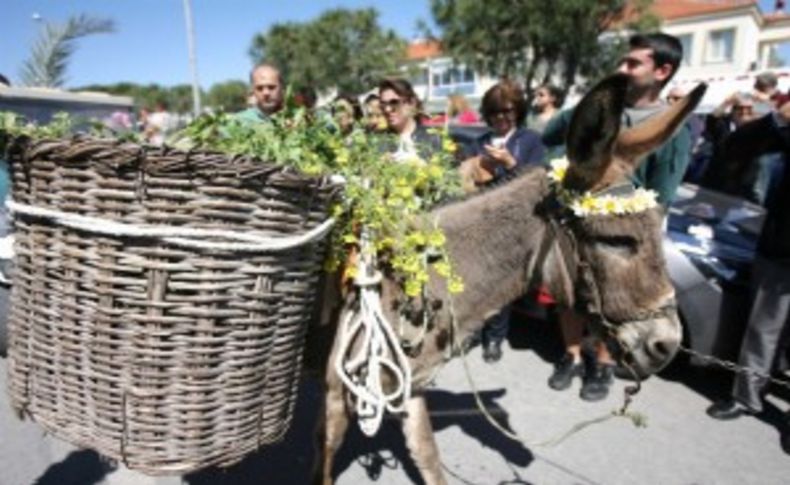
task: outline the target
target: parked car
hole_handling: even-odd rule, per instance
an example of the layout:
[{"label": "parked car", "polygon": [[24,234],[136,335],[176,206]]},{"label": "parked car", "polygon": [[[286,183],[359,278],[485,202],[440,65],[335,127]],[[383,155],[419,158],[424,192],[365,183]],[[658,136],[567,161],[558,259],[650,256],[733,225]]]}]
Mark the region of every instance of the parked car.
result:
[{"label": "parked car", "polygon": [[675,287],[681,317],[685,325],[686,341],[695,351],[730,359],[736,359],[750,308],[750,270],[765,212],[762,207],[742,199],[685,183],[680,188],[669,212],[665,251],[670,277]]}]

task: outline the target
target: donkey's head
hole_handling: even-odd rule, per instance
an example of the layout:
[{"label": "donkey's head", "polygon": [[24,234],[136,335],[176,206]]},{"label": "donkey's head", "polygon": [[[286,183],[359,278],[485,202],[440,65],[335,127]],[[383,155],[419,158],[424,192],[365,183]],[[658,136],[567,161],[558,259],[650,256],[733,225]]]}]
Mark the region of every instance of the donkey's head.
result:
[{"label": "donkey's head", "polygon": [[[627,364],[642,377],[659,370],[669,362],[679,347],[682,331],[674,302],[674,291],[667,274],[662,250],[663,212],[659,207],[631,213],[577,216],[569,216],[568,226],[576,247],[575,258],[565,257],[568,269],[565,288],[575,288],[565,295],[570,303],[590,314],[608,342],[615,351],[615,357]],[[682,101],[632,128],[620,130],[628,78],[617,74],[602,81],[582,100],[575,110],[567,140],[567,153],[570,164],[561,186],[576,193],[590,192],[594,194],[627,194],[634,189],[624,183],[645,156],[671,137],[700,100],[705,90],[705,85],[699,86]]]}]

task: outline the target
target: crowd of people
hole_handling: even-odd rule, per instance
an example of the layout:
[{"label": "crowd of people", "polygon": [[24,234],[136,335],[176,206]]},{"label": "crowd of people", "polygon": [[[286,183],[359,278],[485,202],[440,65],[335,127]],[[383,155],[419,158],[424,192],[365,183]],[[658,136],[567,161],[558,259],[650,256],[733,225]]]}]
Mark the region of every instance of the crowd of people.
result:
[{"label": "crowd of people", "polygon": [[[709,407],[708,414],[715,419],[729,419],[762,412],[766,380],[759,375],[769,375],[790,334],[790,171],[786,167],[790,149],[790,98],[777,90],[777,77],[769,72],[758,76],[752,92],[732,94],[707,117],[692,117],[667,142],[646,158],[629,182],[657,192],[659,204],[668,209],[684,180],[745,197],[765,206],[767,215],[757,249],[752,278],[754,301],[738,362],[760,373],[738,373],[730,397]],[[470,191],[503,179],[507,174],[526,166],[541,164],[561,154],[574,108],[563,110],[563,91],[549,84],[537,87],[531,107],[518,83],[504,80],[485,91],[478,114],[462,96],[452,96],[442,123],[483,123],[489,128],[481,137],[467,142],[458,151],[459,167]],[[364,99],[341,92],[332,100],[328,112],[342,132],[347,133],[357,126],[370,132],[391,133],[390,159],[396,162],[426,155],[421,150],[437,149],[437,139],[427,128],[431,120],[423,111],[421,101],[410,83],[403,79],[385,79]],[[683,56],[681,43],[673,36],[657,33],[633,36],[617,70],[629,79],[622,125],[629,128],[645,122],[686,94],[677,88],[670,89],[665,97],[661,96],[680,67]],[[565,352],[556,362],[547,384],[558,392],[569,389],[576,378],[581,379],[580,397],[588,402],[606,399],[614,378],[616,365],[604,344],[585,345],[586,317],[571,308],[557,308],[556,313]],[[285,81],[277,67],[265,63],[252,69],[250,107],[234,116],[247,123],[266,122],[284,107]],[[485,361],[492,363],[500,359],[510,320],[511,306],[490,317],[480,337]],[[160,144],[174,123],[163,104],[145,118],[142,131],[151,143]],[[312,109],[317,96],[308,89],[297,93],[297,103]],[[537,299],[551,305],[551,296],[539,290]],[[782,438],[790,453],[790,432],[785,432]]]}]

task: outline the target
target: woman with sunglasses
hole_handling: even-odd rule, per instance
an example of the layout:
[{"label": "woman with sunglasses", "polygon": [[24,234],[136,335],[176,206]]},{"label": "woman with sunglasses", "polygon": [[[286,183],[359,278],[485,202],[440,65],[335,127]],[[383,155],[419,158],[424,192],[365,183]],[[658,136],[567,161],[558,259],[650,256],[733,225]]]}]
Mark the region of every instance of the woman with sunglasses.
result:
[{"label": "woman with sunglasses", "polygon": [[509,81],[503,81],[490,88],[483,96],[480,112],[490,131],[468,147],[467,156],[471,156],[463,164],[462,172],[478,186],[497,180],[514,169],[543,162],[546,150],[538,134],[524,126],[527,110],[527,104],[522,90],[517,84]]},{"label": "woman with sunglasses", "polygon": [[[480,112],[491,130],[471,146],[471,157],[463,163],[462,172],[466,178],[471,178],[475,185],[481,185],[499,180],[511,171],[530,165],[536,165],[544,162],[545,148],[538,134],[524,127],[527,110],[527,103],[523,92],[517,84],[507,81],[503,81],[490,88],[483,96]],[[508,332],[511,309],[508,305],[497,315],[487,321],[482,333],[483,355],[484,360],[489,363],[498,361],[502,356],[501,346]]]},{"label": "woman with sunglasses", "polygon": [[422,123],[423,116],[421,103],[410,83],[403,79],[385,79],[379,85],[379,103],[387,124],[388,132],[396,136],[391,151],[393,159],[400,162],[417,159],[426,159],[432,152],[441,150],[441,140],[439,136],[430,134],[427,129]]}]

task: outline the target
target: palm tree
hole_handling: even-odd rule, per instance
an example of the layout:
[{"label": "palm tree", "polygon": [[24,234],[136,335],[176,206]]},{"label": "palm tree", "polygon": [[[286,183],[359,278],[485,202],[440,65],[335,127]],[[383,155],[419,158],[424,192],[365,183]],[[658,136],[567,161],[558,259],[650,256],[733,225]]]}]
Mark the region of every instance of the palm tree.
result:
[{"label": "palm tree", "polygon": [[52,87],[61,87],[65,82],[65,72],[71,56],[75,50],[77,39],[93,34],[104,33],[111,33],[115,31],[115,24],[113,20],[92,17],[84,14],[69,18],[65,24],[46,23],[31,51],[30,58],[24,63],[21,75],[22,84],[29,86]]}]

